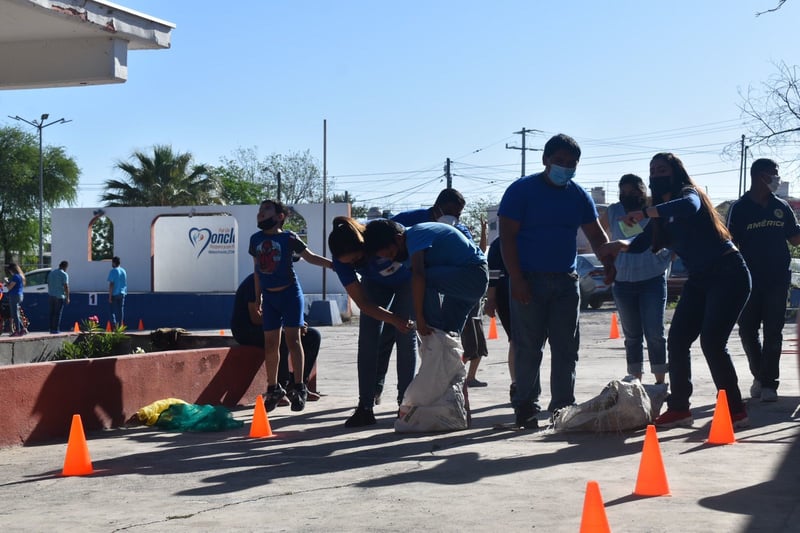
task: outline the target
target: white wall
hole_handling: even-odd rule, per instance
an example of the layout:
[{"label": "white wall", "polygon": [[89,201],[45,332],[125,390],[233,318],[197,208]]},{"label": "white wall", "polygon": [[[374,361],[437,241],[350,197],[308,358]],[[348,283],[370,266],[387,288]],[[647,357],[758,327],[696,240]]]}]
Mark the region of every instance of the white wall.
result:
[{"label": "white wall", "polygon": [[[247,252],[250,235],[258,231],[256,225],[257,205],[231,206],[130,207],[76,208],[60,208],[52,210],[52,259],[54,267],[63,260],[69,261],[70,288],[74,292],[106,292],[108,287],[106,280],[111,266],[109,261],[94,262],[90,260],[90,227],[97,209],[102,209],[113,224],[115,240],[113,254],[119,256],[128,274],[129,292],[150,292],[152,287],[151,252],[155,248],[153,227],[157,218],[167,216],[186,217],[204,214],[225,214],[236,218],[236,240],[237,250],[235,262],[230,268],[236,269],[236,285],[253,270],[252,258]],[[312,251],[321,255],[334,217],[349,214],[348,204],[339,203],[326,205],[328,223],[323,234],[323,204],[300,204],[292,207],[305,218],[308,228],[307,242]],[[323,269],[301,261],[294,266],[306,294],[322,293]],[[175,257],[169,257],[171,268],[184,271],[189,277],[196,264],[192,253],[184,254],[175,249]],[[345,291],[334,273],[329,270],[325,273],[326,293],[341,294]]]}]

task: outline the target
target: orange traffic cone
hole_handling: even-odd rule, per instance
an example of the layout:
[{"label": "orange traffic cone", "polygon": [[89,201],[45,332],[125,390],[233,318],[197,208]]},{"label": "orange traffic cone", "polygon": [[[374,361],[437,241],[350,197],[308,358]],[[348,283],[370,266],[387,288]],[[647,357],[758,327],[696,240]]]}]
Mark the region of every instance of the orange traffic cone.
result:
[{"label": "orange traffic cone", "polygon": [[79,414],[73,415],[67,448],[65,459],[62,471],[62,476],[75,476],[88,475],[93,473],[93,469],[87,443],[85,437],[81,419]]},{"label": "orange traffic cone", "polygon": [[225,331],[224,330],[220,330],[220,336],[224,336],[225,335]]},{"label": "orange traffic cone", "polygon": [[272,437],[273,433],[269,422],[262,395],[258,395],[256,401],[249,436],[252,438],[265,438]]},{"label": "orange traffic cone", "polygon": [[717,401],[711,425],[709,437],[707,443],[712,444],[733,444],[735,441],[734,432],[727,399],[727,393],[723,388],[718,391]]},{"label": "orange traffic cone", "polygon": [[618,327],[618,323],[616,313],[612,313],[611,322],[610,332],[609,337],[611,339],[618,339],[620,336]]},{"label": "orange traffic cone", "polygon": [[580,528],[580,533],[611,533],[598,483],[595,481],[588,481],[587,485]]},{"label": "orange traffic cone", "polygon": [[80,332],[80,328],[78,323],[77,320],[74,324],[73,332],[78,333]]},{"label": "orange traffic cone", "polygon": [[670,494],[669,488],[656,433],[656,429],[654,425],[647,425],[646,433],[636,486],[633,494],[641,496],[661,496]]},{"label": "orange traffic cone", "polygon": [[140,319],[138,325],[138,329],[139,331],[143,331],[145,329],[144,326],[143,321],[144,320]]},{"label": "orange traffic cone", "polygon": [[495,317],[491,317],[489,329],[488,338],[490,340],[498,339],[498,335],[497,328],[496,319]]},{"label": "orange traffic cone", "polygon": [[110,321],[107,321],[106,332],[112,332],[112,327]]}]

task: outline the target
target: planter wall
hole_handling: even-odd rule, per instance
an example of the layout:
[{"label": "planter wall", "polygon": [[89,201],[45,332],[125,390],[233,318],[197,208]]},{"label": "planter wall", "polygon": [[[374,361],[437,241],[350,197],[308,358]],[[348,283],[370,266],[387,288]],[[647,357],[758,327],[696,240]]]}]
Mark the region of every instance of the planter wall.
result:
[{"label": "planter wall", "polygon": [[5,409],[3,424],[0,424],[0,447],[68,438],[72,414],[80,414],[86,431],[120,426],[140,408],[156,400],[172,397],[181,399],[190,403],[224,405],[230,407],[253,404],[257,395],[266,389],[263,349],[244,346],[161,352],[92,359],[24,364],[0,367],[0,403]]}]

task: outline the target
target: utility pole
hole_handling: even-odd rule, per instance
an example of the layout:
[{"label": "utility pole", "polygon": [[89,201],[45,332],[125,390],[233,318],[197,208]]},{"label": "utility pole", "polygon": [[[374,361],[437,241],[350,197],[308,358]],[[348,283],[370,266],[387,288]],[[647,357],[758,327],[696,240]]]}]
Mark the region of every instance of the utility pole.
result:
[{"label": "utility pole", "polygon": [[744,133],[741,137],[740,152],[740,163],[739,184],[739,188],[738,192],[740,197],[744,194],[745,168],[745,136]]},{"label": "utility pole", "polygon": [[521,177],[524,177],[526,174],[526,151],[542,151],[541,149],[531,148],[526,148],[526,134],[530,133],[537,132],[541,133],[541,130],[527,129],[523,127],[520,131],[514,133],[522,136],[522,147],[510,146],[507,142],[504,148],[508,149],[521,150]]},{"label": "utility pole", "polygon": [[281,173],[279,170],[276,175],[277,183],[277,201],[281,203]]},{"label": "utility pole", "polygon": [[445,176],[446,176],[447,188],[452,188],[451,162],[450,158],[446,158],[446,163],[444,168]]}]

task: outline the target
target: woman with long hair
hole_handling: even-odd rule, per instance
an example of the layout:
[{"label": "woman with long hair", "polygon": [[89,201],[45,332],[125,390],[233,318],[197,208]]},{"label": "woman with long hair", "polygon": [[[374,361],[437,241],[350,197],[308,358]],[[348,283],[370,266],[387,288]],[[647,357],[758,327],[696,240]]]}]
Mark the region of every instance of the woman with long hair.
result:
[{"label": "woman with long hair", "polygon": [[6,270],[11,277],[7,285],[7,293],[9,300],[9,307],[13,333],[10,336],[22,336],[28,333],[23,326],[20,313],[20,305],[24,298],[23,290],[25,282],[25,276],[21,268],[15,263],[9,263]]},{"label": "woman with long hair", "polygon": [[617,240],[602,246],[601,255],[615,257],[620,252],[641,252],[649,247],[656,252],[667,246],[681,257],[689,273],[671,322],[667,343],[671,395],[667,398],[668,409],[653,422],[658,427],[692,426],[693,420],[689,402],[692,392],[690,347],[699,336],[702,350],[717,389],[726,391],[733,427],[747,427],[749,422],[738,384],[736,371],[727,348],[727,340],[750,294],[751,278],[744,259],[732,242],[728,230],[706,194],[689,176],[681,160],[671,153],[657,153],[650,162],[650,185],[653,205],[644,209],[627,212],[623,219],[630,227],[647,218],[652,219],[643,232],[631,240]]},{"label": "woman with long hair", "polygon": [[354,414],[346,421],[345,427],[352,428],[376,424],[373,410],[377,389],[379,340],[384,327],[390,326],[396,329],[398,396],[398,405],[402,400],[405,390],[414,377],[417,355],[416,331],[412,320],[413,308],[410,270],[401,263],[366,253],[364,237],[366,226],[349,217],[340,216],[334,219],[333,228],[328,237],[328,243],[333,259],[333,269],[337,274],[348,295],[360,309],[358,350],[357,355],[359,402]]}]

